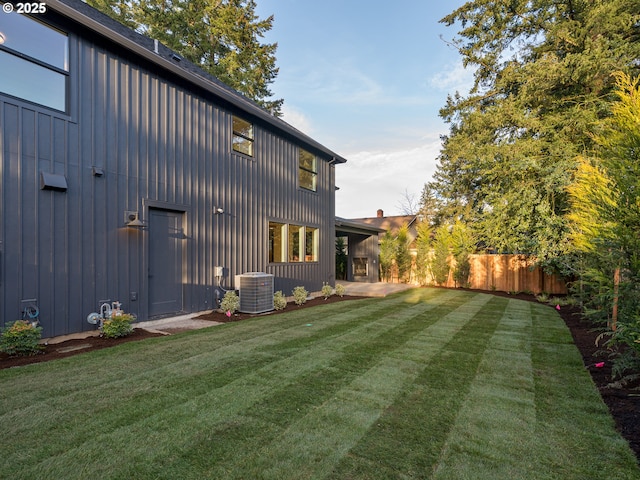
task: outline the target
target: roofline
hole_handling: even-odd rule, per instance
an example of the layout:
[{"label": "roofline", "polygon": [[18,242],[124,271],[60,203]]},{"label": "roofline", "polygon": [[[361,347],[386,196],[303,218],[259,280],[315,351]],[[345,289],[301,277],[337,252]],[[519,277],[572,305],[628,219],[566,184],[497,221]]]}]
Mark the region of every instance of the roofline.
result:
[{"label": "roofline", "polygon": [[[193,84],[211,93],[239,109],[268,124],[278,130],[300,141],[310,147],[317,150],[330,157],[329,163],[334,164],[348,162],[345,158],[334,152],[279,118],[272,115],[255,103],[229,87],[225,88],[204,77],[184,69],[134,41],[128,38],[59,0],[48,0],[47,8],[55,11],[91,30],[109,39],[149,61]],[[141,38],[148,38],[136,32]],[[93,7],[83,2],[89,9]],[[123,28],[130,28],[123,25]]]},{"label": "roofline", "polygon": [[361,222],[343,218],[339,217],[335,217],[335,224],[336,230],[349,231],[352,233],[370,232],[371,233],[381,233],[387,230],[377,227]]}]

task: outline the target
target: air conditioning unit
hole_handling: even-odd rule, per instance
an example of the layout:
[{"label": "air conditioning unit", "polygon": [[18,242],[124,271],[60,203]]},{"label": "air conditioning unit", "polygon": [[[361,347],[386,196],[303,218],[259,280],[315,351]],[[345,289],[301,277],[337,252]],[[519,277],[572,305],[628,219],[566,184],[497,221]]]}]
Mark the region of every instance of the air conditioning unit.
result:
[{"label": "air conditioning unit", "polygon": [[250,272],[235,276],[235,286],[239,293],[240,303],[239,312],[255,314],[267,312],[274,309],[273,297],[274,293],[274,275],[261,272]]}]

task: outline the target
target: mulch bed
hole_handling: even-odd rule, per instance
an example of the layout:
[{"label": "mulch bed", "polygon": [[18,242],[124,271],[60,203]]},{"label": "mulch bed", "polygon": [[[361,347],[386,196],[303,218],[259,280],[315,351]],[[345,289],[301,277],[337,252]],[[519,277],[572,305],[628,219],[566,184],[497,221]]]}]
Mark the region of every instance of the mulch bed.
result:
[{"label": "mulch bed", "polygon": [[[616,423],[617,428],[630,445],[640,462],[640,379],[626,384],[614,383],[611,377],[611,364],[602,352],[602,347],[595,346],[598,333],[594,331],[592,326],[582,319],[579,309],[575,307],[562,307],[558,312],[567,325],[582,356],[585,365]],[[162,334],[141,329],[135,329],[131,335],[117,339],[110,339],[99,337],[69,340],[61,343],[46,345],[41,354],[25,357],[12,357],[0,352],[0,369],[8,368],[58,359],[94,350],[111,347],[125,342],[138,341],[153,337],[161,336]],[[284,311],[272,312],[263,315],[285,314],[289,312],[322,304],[364,298],[351,296],[339,297],[335,295],[326,300],[320,297],[308,301],[300,307],[291,302]],[[224,323],[240,321],[262,315],[237,313],[228,318],[224,313],[214,312],[196,317],[200,319]],[[530,301],[536,301],[534,296],[526,294],[511,294],[500,292],[484,292],[507,297]],[[594,365],[604,362],[604,366],[598,368]],[[84,347],[77,350],[72,349],[80,346]]]}]

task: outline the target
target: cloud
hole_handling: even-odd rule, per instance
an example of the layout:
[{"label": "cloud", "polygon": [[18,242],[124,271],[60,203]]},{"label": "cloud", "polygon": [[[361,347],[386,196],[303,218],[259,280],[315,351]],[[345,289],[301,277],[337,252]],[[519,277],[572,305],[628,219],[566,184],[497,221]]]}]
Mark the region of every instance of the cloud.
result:
[{"label": "cloud", "polygon": [[336,215],[347,218],[374,217],[378,208],[383,209],[387,215],[401,214],[398,207],[406,192],[419,196],[425,183],[431,180],[431,176],[435,172],[441,141],[437,138],[431,137],[424,143],[411,148],[389,151],[364,151],[345,155],[349,162],[336,168],[336,183],[340,188],[336,195]]},{"label": "cloud", "polygon": [[457,62],[447,64],[437,73],[428,78],[427,83],[433,88],[443,91],[447,91],[451,93],[457,91],[462,94],[466,94],[470,90],[473,85],[473,72],[463,66],[462,61],[457,61]]},{"label": "cloud", "polygon": [[282,119],[286,122],[302,132],[310,136],[313,134],[313,125],[310,119],[301,111],[294,106],[289,105],[285,102],[283,105],[282,112],[283,114]]},{"label": "cloud", "polygon": [[309,102],[313,102],[337,104],[371,104],[383,96],[383,87],[375,80],[362,71],[351,61],[347,59],[335,60],[328,60],[311,55],[306,58],[314,59],[311,65],[299,64],[296,69],[280,73],[280,81],[287,91],[294,92],[295,98]]}]

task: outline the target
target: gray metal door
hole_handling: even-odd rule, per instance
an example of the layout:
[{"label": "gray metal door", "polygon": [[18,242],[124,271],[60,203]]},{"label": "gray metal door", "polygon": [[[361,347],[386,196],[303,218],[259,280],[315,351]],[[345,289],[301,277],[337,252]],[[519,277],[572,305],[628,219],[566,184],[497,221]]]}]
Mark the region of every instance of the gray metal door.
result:
[{"label": "gray metal door", "polygon": [[183,219],[184,213],[180,212],[151,208],[149,209],[149,316],[167,315],[183,311],[183,286],[182,282],[183,262],[183,244],[185,236],[183,229]]}]

